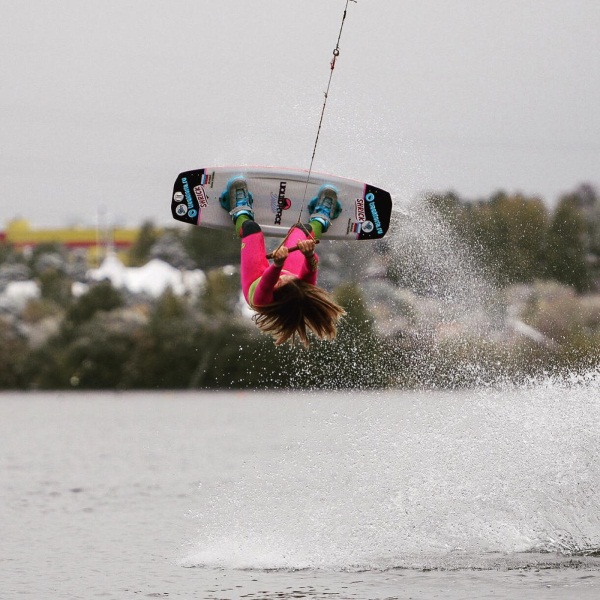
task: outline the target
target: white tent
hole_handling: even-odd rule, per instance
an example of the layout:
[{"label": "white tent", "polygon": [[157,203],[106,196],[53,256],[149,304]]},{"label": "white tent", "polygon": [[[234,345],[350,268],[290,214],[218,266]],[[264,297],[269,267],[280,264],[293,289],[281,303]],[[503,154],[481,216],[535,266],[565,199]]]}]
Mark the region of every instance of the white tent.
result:
[{"label": "white tent", "polygon": [[158,259],[153,259],[141,267],[126,267],[115,254],[109,254],[98,268],[87,271],[88,278],[98,281],[108,279],[115,288],[125,289],[133,293],[145,293],[158,298],[169,286],[176,295],[183,295],[187,293],[196,294],[206,278],[203,271],[197,269],[192,271],[180,270]]}]

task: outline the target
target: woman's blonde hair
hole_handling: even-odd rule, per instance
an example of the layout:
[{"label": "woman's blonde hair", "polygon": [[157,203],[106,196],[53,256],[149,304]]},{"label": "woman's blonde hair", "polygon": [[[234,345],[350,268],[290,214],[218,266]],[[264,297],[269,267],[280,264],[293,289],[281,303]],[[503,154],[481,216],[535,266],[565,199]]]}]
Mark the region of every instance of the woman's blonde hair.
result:
[{"label": "woman's blonde hair", "polygon": [[297,336],[305,347],[309,347],[308,329],[318,338],[331,340],[336,337],[338,320],[345,314],[344,309],[334,301],[330,294],[323,289],[299,279],[293,279],[273,291],[274,302],[263,306],[253,307],[256,312],[254,319],[260,330],[273,336],[276,345],[282,344],[289,340],[293,344]]}]

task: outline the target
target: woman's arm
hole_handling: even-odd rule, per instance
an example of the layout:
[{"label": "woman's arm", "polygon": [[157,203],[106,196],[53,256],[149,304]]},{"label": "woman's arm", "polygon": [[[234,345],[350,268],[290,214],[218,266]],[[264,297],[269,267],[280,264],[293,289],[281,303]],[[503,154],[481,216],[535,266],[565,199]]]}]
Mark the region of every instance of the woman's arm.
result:
[{"label": "woman's arm", "polygon": [[299,274],[299,278],[313,285],[316,285],[318,270],[318,257],[315,252],[315,241],[312,239],[307,239],[298,241],[298,250],[304,255],[305,259]]}]

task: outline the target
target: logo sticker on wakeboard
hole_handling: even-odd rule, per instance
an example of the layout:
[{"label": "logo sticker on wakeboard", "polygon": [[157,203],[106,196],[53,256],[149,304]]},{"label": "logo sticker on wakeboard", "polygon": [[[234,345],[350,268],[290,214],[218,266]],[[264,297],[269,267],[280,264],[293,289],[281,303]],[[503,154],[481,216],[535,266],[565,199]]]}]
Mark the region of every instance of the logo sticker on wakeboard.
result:
[{"label": "logo sticker on wakeboard", "polygon": [[194,193],[199,204],[199,208],[206,208],[208,205],[208,198],[202,185],[198,185],[193,188]]},{"label": "logo sticker on wakeboard", "polygon": [[[195,204],[190,191],[189,187],[189,183],[186,177],[182,177],[181,181],[183,185],[183,188],[187,205],[186,211],[187,211],[189,217],[194,218],[198,216],[198,210]],[[176,213],[182,216],[186,213]],[[179,205],[178,207],[184,205]]]},{"label": "logo sticker on wakeboard", "polygon": [[358,222],[362,222],[366,221],[365,200],[362,198],[357,198],[355,202],[356,210],[356,219]]},{"label": "logo sticker on wakeboard", "polygon": [[281,224],[283,210],[288,210],[291,206],[291,200],[285,196],[287,184],[287,181],[280,181],[279,191],[277,195],[271,192],[271,206],[272,210],[275,214],[274,224],[277,225]]}]

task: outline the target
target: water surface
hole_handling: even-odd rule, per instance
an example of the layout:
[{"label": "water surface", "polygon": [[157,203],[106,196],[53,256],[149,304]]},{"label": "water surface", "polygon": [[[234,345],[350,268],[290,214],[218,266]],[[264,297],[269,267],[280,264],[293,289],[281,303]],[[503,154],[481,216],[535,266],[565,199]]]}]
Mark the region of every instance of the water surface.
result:
[{"label": "water surface", "polygon": [[3,538],[0,583],[8,598],[383,598],[596,598],[600,592],[600,560],[591,555],[600,548],[600,400],[600,386],[594,377],[572,382],[539,382],[528,387],[462,392],[406,392],[311,394],[253,393],[3,394],[0,399]]}]

